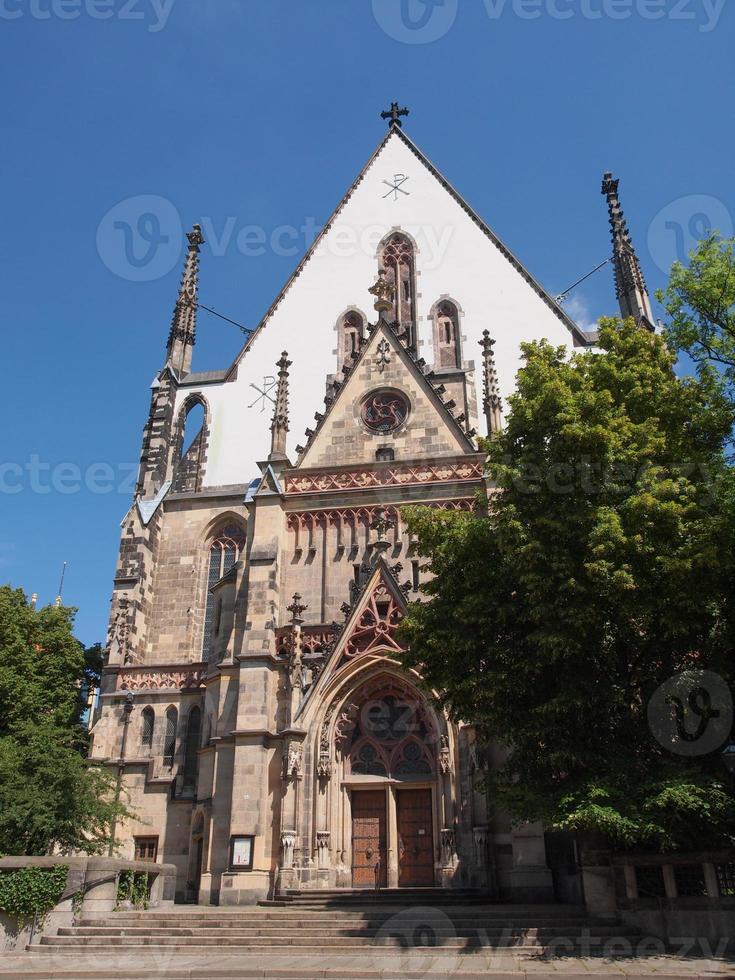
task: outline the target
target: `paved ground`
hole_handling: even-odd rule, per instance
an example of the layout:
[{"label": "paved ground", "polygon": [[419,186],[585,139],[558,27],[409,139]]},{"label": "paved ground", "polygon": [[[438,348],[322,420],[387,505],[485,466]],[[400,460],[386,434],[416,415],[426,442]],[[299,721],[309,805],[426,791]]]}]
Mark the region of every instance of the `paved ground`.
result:
[{"label": "paved ground", "polygon": [[0,977],[22,980],[158,980],[253,980],[260,977],[269,980],[407,980],[482,980],[506,977],[510,980],[534,980],[591,977],[644,978],[660,980],[701,977],[735,978],[735,961],[708,960],[667,957],[616,960],[565,958],[551,960],[520,958],[508,952],[464,955],[433,955],[431,951],[389,955],[369,950],[354,954],[325,957],[245,954],[234,955],[222,953],[170,954],[155,949],[121,953],[93,952],[83,958],[77,953],[0,953]]}]

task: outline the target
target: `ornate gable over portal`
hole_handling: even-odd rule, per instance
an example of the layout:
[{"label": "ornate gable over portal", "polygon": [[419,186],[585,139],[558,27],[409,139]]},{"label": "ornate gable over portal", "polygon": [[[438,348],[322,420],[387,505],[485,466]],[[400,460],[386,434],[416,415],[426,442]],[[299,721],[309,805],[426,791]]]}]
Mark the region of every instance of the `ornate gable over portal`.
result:
[{"label": "ornate gable over portal", "polygon": [[344,625],[333,641],[332,650],[316,684],[309,693],[308,701],[327,685],[332,677],[348,663],[362,657],[388,657],[402,653],[405,649],[397,638],[397,629],[407,610],[407,603],[405,597],[382,554],[377,560],[361,591],[355,598],[351,607],[345,605],[346,617]]},{"label": "ornate gable over portal", "polygon": [[380,450],[390,450],[396,460],[438,459],[476,453],[469,421],[462,415],[454,415],[455,403],[450,399],[444,400],[445,388],[434,383],[425,363],[415,357],[385,319],[381,319],[361,345],[351,365],[343,370],[344,380],[334,382],[325,414],[317,414],[318,428],[306,432],[308,442],[305,448],[299,447],[300,453],[296,469],[304,469],[374,463]]}]

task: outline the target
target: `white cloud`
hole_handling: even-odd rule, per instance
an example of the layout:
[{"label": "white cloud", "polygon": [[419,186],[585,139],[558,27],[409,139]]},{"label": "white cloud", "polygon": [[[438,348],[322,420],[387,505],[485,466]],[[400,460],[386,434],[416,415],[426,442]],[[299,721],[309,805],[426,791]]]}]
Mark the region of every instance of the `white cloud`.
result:
[{"label": "white cloud", "polygon": [[589,308],[588,303],[583,294],[577,292],[572,297],[565,301],[564,308],[567,313],[579,326],[583,331],[588,332],[598,330],[598,320],[594,317]]}]

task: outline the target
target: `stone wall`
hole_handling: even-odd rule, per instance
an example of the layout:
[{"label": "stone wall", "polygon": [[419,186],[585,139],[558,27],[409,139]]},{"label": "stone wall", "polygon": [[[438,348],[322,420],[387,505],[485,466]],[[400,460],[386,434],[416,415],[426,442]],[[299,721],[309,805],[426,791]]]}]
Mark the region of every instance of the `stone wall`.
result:
[{"label": "stone wall", "polygon": [[75,905],[78,901],[78,915],[87,916],[111,911],[116,907],[118,878],[124,872],[147,873],[152,876],[150,907],[164,907],[173,904],[177,869],[173,865],[130,861],[113,858],[80,855],[49,857],[0,857],[0,873],[31,867],[50,868],[60,866],[68,867],[67,883],[59,903],[35,926],[19,924],[15,919],[0,912],[0,950],[22,950],[28,942],[38,943],[43,935],[55,933],[58,928],[73,925],[75,918]]}]

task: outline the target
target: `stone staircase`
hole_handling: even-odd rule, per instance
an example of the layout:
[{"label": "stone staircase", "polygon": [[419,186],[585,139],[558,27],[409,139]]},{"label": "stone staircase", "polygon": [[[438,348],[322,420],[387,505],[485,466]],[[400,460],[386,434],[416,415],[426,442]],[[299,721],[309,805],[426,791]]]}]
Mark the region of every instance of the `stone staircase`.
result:
[{"label": "stone staircase", "polygon": [[160,910],[116,912],[97,917],[85,917],[72,927],[58,929],[57,934],[43,936],[40,945],[32,947],[36,953],[119,951],[214,952],[295,955],[395,953],[425,950],[436,956],[480,953],[506,950],[517,956],[562,955],[571,956],[630,955],[640,938],[634,930],[614,920],[589,918],[583,907],[564,905],[505,905],[489,903],[486,897],[470,892],[445,893],[427,888],[409,891],[353,892],[321,892],[290,894],[252,908],[178,906]]}]

